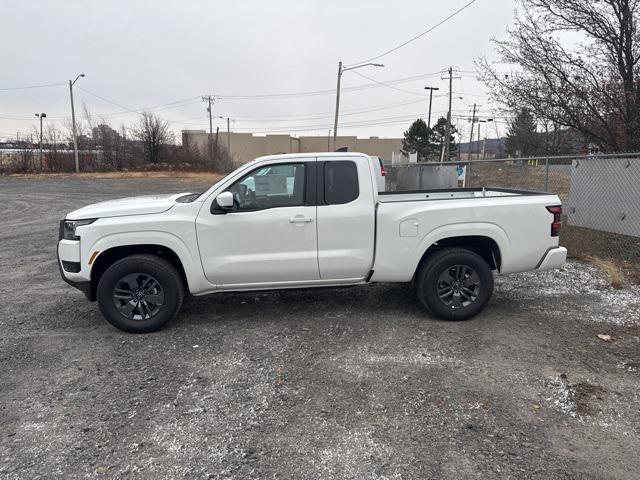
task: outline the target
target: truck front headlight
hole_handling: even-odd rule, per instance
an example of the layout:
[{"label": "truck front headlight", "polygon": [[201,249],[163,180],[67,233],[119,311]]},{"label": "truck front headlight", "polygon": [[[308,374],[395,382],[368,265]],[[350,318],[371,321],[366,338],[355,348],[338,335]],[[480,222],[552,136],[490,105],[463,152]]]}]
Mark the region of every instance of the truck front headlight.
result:
[{"label": "truck front headlight", "polygon": [[88,225],[96,221],[98,219],[86,219],[82,220],[64,220],[60,222],[59,239],[74,240],[79,240],[80,238],[76,235],[76,231],[77,227],[81,226]]}]

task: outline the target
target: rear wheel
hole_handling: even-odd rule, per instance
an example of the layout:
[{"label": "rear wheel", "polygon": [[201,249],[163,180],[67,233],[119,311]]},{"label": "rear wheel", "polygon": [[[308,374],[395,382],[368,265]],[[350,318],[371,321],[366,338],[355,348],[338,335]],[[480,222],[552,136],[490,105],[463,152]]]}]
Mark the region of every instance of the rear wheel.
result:
[{"label": "rear wheel", "polygon": [[164,259],[151,255],[132,255],[116,262],[106,270],[100,279],[97,290],[97,298],[100,309],[107,321],[121,330],[133,333],[144,333],[158,330],[167,322],[176,316],[182,304],[184,293],[182,279],[174,267]]},{"label": "rear wheel", "polygon": [[493,276],[491,270],[483,258],[471,251],[459,248],[447,248],[439,251],[430,256],[422,265],[417,274],[417,281],[416,285],[418,298],[423,305],[437,317],[448,320],[463,320],[471,318],[481,312],[489,301],[493,291]]}]

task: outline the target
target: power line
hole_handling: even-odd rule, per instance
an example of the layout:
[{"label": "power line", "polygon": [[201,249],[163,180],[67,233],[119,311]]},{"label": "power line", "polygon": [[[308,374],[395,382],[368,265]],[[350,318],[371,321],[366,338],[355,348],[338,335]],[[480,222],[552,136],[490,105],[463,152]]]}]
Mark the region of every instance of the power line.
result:
[{"label": "power line", "polygon": [[[8,115],[0,114],[0,119],[6,120],[23,121],[34,121],[34,117],[19,117]],[[46,117],[51,120],[63,120],[64,118],[65,117],[51,116]]]},{"label": "power line", "polygon": [[177,106],[187,106],[185,105],[179,105],[187,102],[191,102],[195,103],[195,99],[199,99],[201,97],[190,97],[182,100],[160,104],[156,106],[146,107],[142,107],[135,110],[108,99],[89,90],[79,86],[75,86],[79,89],[105,102],[114,105],[126,111],[124,112],[118,112],[102,115],[97,113],[97,116],[102,116],[109,117],[133,114],[140,115],[143,111],[160,110],[166,108],[171,108]]},{"label": "power line", "polygon": [[[316,120],[332,118],[331,112],[324,112],[309,116],[296,116],[274,117],[235,117],[236,119],[241,121],[246,120],[252,120],[258,122],[279,122],[293,120],[303,121],[306,120]],[[418,100],[414,100],[386,105],[381,106],[374,108],[363,109],[348,111],[341,116],[351,116],[384,110],[392,109],[398,107],[410,105],[423,102],[423,98]]]},{"label": "power line", "polygon": [[[318,112],[308,115],[290,115],[279,117],[224,115],[225,117],[230,116],[239,121],[253,121],[259,123],[280,123],[290,121],[296,121],[319,120],[333,118],[333,112],[327,111],[325,112]],[[366,113],[390,109],[403,106],[412,105],[424,101],[422,99],[378,105],[374,108],[358,109],[349,109],[342,115],[347,116],[360,115]],[[177,120],[169,121],[172,123],[187,125],[202,125],[207,121],[201,116]],[[197,123],[190,122],[190,120],[202,119],[202,121]]]},{"label": "power line", "polygon": [[[132,114],[139,114],[145,110],[158,110],[181,107],[194,104],[199,102],[200,96],[195,96],[171,102],[139,108],[130,108],[96,93],[77,84],[78,89],[94,97],[123,110],[119,112],[97,113],[96,116],[110,117],[125,116]],[[402,84],[438,76],[440,72],[429,73],[400,78],[383,82],[361,75],[373,83],[343,88],[343,92],[349,92],[365,90],[382,86],[420,97],[422,95],[392,86],[396,84]],[[271,94],[216,95],[217,98],[226,99],[251,99],[274,98],[297,98],[307,96],[334,94],[335,89],[301,92],[294,92]],[[67,85],[64,83],[47,84],[19,87],[4,88],[0,90],[12,90]],[[0,115],[1,119],[23,121],[33,121],[32,117],[23,117],[7,115]],[[63,119],[66,117],[51,117],[51,119]],[[175,123],[186,123],[176,121]]]},{"label": "power line", "polygon": [[[189,97],[189,98],[173,102],[156,105],[141,107],[134,109],[136,113],[147,110],[151,111],[164,110],[174,108],[178,108],[195,104],[200,102],[200,97]],[[102,116],[109,117],[116,116],[127,115],[132,112],[126,111],[128,112],[113,112],[100,115]]]},{"label": "power line", "polygon": [[422,99],[424,96],[422,93],[420,94],[406,90],[401,89],[394,86],[388,83],[378,81],[361,73],[354,70],[352,73],[353,73],[373,82],[376,84],[404,93],[416,96],[420,96]]},{"label": "power line", "polygon": [[4,87],[0,88],[0,91],[4,91],[23,90],[29,89],[44,88],[49,87],[66,85],[66,83],[62,82],[64,83],[55,83],[47,84],[35,85],[16,87]]},{"label": "power line", "polygon": [[107,103],[111,104],[129,112],[138,114],[141,113],[137,111],[124,106],[99,95],[89,90],[78,85],[75,87],[103,101]]},{"label": "power line", "polygon": [[[366,126],[379,125],[393,123],[403,123],[409,120],[414,120],[420,117],[424,112],[408,114],[394,116],[382,117],[375,119],[362,120],[343,123],[346,126]],[[323,124],[305,125],[281,126],[270,128],[262,128],[242,127],[237,130],[246,130],[258,132],[270,132],[316,130],[324,129],[330,123],[321,123]],[[440,115],[446,113],[446,111],[439,111],[433,113]]]},{"label": "power line", "polygon": [[431,27],[425,31],[415,36],[399,45],[388,50],[376,56],[354,63],[350,65],[358,65],[363,63],[367,63],[378,59],[383,57],[399,49],[431,32],[440,26],[456,16],[478,0],[471,0],[471,1],[435,25]]},{"label": "power line", "polygon": [[201,103],[200,102],[200,97],[193,97],[186,101],[186,100],[181,103],[179,102],[172,102],[169,104],[164,104],[153,106],[139,107],[134,111],[114,112],[103,114],[99,114],[97,115],[109,118],[115,117],[126,116],[134,114],[138,114],[144,111],[152,111],[156,112],[162,110],[166,110],[176,108],[181,108]]},{"label": "power line", "polygon": [[[314,96],[331,94],[335,95],[335,89],[296,92],[267,94],[236,94],[232,95],[226,94],[215,94],[216,98],[223,99],[251,99],[274,98],[294,98],[308,96]],[[401,78],[385,82],[385,84],[394,84],[407,83],[413,81],[439,76],[441,72],[430,73]],[[370,78],[373,83],[354,86],[342,89],[343,92],[364,90],[374,88],[380,85],[385,85]]]},{"label": "power line", "polygon": [[[329,115],[332,112],[326,112],[328,115],[320,116],[311,116],[297,117],[293,116],[279,117],[243,117],[234,116],[234,119],[240,122],[271,123],[282,123],[294,120],[297,121],[307,121],[329,119],[333,117]],[[390,109],[400,106],[412,105],[417,103],[421,103],[423,99],[384,105],[377,108],[355,110],[343,115],[348,116],[359,115],[372,112]],[[190,125],[201,125],[205,123],[204,119],[198,123],[192,123],[188,122],[189,118],[182,121],[172,121],[171,123]],[[276,129],[286,129],[292,127],[282,126],[275,126]],[[411,117],[416,117],[422,114],[412,114]],[[444,97],[446,94],[436,96],[439,97]],[[397,118],[395,117],[382,117],[385,118]],[[371,120],[359,120],[362,121],[373,121]]]}]

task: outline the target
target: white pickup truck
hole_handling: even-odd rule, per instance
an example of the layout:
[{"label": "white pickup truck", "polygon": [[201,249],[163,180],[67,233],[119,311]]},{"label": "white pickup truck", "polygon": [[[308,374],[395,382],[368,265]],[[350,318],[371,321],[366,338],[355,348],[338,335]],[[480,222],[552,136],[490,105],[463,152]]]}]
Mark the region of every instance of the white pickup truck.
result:
[{"label": "white pickup truck", "polygon": [[552,194],[491,188],[475,188],[379,194],[376,182],[380,162],[362,153],[322,153],[278,155],[259,158],[237,169],[203,193],[148,196],[102,202],[73,211],[60,224],[58,255],[62,279],[83,291],[91,302],[97,300],[104,317],[116,327],[129,332],[150,332],[158,329],[178,314],[186,291],[195,296],[219,292],[358,285],[373,282],[413,282],[420,302],[436,317],[454,320],[467,319],[479,313],[489,301],[493,288],[493,272],[506,273],[556,268],[565,262],[567,250],[558,244],[561,210],[559,197]]}]

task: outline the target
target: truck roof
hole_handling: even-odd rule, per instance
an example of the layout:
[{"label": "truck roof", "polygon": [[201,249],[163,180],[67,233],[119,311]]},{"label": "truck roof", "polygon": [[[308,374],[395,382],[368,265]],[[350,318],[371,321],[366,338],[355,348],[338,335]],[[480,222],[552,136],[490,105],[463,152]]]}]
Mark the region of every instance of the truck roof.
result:
[{"label": "truck roof", "polygon": [[347,157],[356,157],[369,156],[365,154],[357,152],[307,152],[303,153],[299,153],[281,154],[264,156],[256,158],[253,162],[259,162],[271,160],[287,159],[292,158],[302,158],[325,157],[336,157],[338,156],[342,158]]}]

